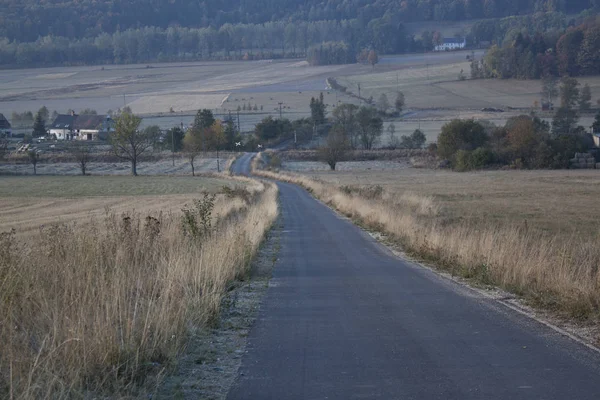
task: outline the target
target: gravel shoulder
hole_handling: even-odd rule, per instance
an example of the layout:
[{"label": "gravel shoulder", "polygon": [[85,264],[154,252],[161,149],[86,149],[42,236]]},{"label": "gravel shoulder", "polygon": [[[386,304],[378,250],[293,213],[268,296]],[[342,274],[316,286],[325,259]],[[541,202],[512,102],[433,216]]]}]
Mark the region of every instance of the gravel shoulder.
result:
[{"label": "gravel shoulder", "polygon": [[156,391],[148,398],[163,399],[191,399],[220,400],[225,398],[237,375],[246,346],[249,332],[257,317],[263,296],[266,292],[279,251],[282,228],[281,216],[274,224],[256,258],[252,264],[248,280],[233,283],[230,291],[223,300],[220,317],[211,328],[198,330],[189,341],[189,345],[174,371],[167,375]]}]

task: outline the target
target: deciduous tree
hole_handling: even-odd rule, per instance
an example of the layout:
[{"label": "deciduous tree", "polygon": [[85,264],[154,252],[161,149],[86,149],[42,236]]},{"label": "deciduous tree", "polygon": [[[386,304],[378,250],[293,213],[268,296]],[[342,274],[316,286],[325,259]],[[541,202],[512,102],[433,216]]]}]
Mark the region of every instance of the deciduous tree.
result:
[{"label": "deciduous tree", "polygon": [[589,85],[590,84],[585,84],[581,90],[579,101],[579,110],[584,112],[590,110],[592,105],[591,102],[592,98],[591,89]]},{"label": "deciduous tree", "polygon": [[93,148],[90,144],[83,141],[72,141],[67,144],[67,150],[70,154],[72,158],[76,161],[80,168],[82,175],[86,176],[87,165],[90,161]]},{"label": "deciduous tree", "polygon": [[399,91],[396,96],[395,102],[394,104],[396,111],[400,114],[401,114],[404,108],[405,104],[405,97],[403,93],[404,92]]},{"label": "deciduous tree", "polygon": [[379,117],[376,109],[372,107],[368,107],[362,106],[357,113],[357,120],[360,136],[360,142],[365,150],[370,150],[379,140],[383,131],[383,120]]},{"label": "deciduous tree", "polygon": [[152,151],[157,139],[157,130],[153,127],[149,127],[143,130],[138,129],[141,123],[141,118],[131,113],[123,113],[115,120],[115,131],[109,135],[109,140],[113,154],[119,158],[130,162],[131,166],[131,174],[137,177],[137,165],[141,156]]},{"label": "deciduous tree", "polygon": [[343,161],[347,153],[349,145],[340,125],[338,125],[332,129],[328,135],[326,144],[320,148],[318,152],[320,160],[328,164],[331,170],[335,170],[338,162]]},{"label": "deciduous tree", "polygon": [[41,159],[41,155],[38,151],[34,150],[30,150],[27,154],[28,154],[28,158],[33,167],[34,175],[37,175],[37,165]]},{"label": "deciduous tree", "polygon": [[438,155],[443,159],[452,160],[457,151],[461,150],[470,151],[483,146],[488,140],[484,127],[473,120],[462,120],[456,119],[443,126],[437,142],[438,148]]}]

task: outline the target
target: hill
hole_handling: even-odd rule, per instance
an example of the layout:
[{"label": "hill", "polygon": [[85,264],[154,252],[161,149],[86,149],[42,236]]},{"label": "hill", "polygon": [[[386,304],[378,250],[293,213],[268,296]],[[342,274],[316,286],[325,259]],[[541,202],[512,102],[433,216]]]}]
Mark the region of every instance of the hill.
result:
[{"label": "hill", "polygon": [[536,12],[552,12],[575,13],[599,5],[597,0],[405,0],[401,2],[393,0],[380,0],[373,2],[365,0],[205,0],[49,0],[42,2],[35,0],[3,0],[0,4],[0,37],[21,41],[34,41],[40,36],[52,35],[73,38],[93,37],[103,33],[112,33],[133,28],[149,27],[166,28],[173,26],[198,28],[211,26],[217,29],[227,23],[236,24],[260,24],[272,21],[310,21],[359,19],[365,25],[371,20],[393,14],[400,22],[419,21],[453,21],[482,18],[498,18],[513,15],[521,15]]},{"label": "hill", "polygon": [[[2,0],[0,4],[0,67],[31,67],[63,65],[140,63],[195,60],[250,60],[289,57],[306,57],[310,48],[330,42],[325,52],[319,51],[319,65],[355,61],[362,48],[369,48],[385,54],[429,51],[433,46],[433,32],[424,28],[453,25],[470,27],[464,21],[479,21],[479,27],[492,26],[492,33],[478,29],[477,37],[504,34],[504,26],[495,27],[487,22],[513,18],[524,29],[531,24],[524,24],[525,16],[551,15],[560,29],[568,27],[564,15],[600,6],[600,0],[448,0],[380,0],[373,2],[365,0],[236,0],[73,0]],[[468,35],[465,29],[454,33]],[[542,32],[551,24],[544,22]]]}]

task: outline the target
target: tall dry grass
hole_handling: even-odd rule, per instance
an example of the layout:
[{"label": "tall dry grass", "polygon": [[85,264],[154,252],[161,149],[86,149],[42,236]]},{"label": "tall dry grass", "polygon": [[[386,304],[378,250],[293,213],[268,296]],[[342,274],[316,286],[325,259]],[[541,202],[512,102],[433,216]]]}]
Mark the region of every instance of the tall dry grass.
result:
[{"label": "tall dry grass", "polygon": [[[295,174],[255,170],[258,175],[301,185],[322,201],[348,216],[371,228],[384,232],[399,242],[406,251],[432,262],[456,275],[473,279],[480,283],[496,285],[534,301],[537,305],[552,309],[572,318],[598,320],[600,315],[600,253],[599,238],[595,236],[576,235],[568,236],[536,229],[525,224],[513,225],[487,224],[481,221],[455,220],[444,218],[440,208],[432,198],[409,194],[398,196],[379,187],[362,187],[336,186]],[[261,164],[260,158],[255,167]]]},{"label": "tall dry grass", "polygon": [[222,297],[231,281],[246,274],[250,260],[277,214],[277,190],[275,186],[260,184],[241,197],[234,191],[216,198],[211,220],[212,229],[194,238],[183,232],[181,215],[109,215],[94,224],[47,227],[27,241],[22,241],[9,232],[1,235],[0,244],[0,398],[18,399],[41,398],[117,397],[136,393],[148,376],[158,376],[170,367],[184,348],[189,335],[211,321],[218,313]]}]

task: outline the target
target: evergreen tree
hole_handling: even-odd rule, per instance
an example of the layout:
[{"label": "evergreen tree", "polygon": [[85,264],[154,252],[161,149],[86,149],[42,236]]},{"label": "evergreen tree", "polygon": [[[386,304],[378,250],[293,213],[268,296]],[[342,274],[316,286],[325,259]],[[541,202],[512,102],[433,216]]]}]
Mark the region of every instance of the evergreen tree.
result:
[{"label": "evergreen tree", "polygon": [[215,123],[215,119],[211,110],[207,109],[203,109],[198,111],[195,117],[192,129],[196,130],[207,129],[211,127]]},{"label": "evergreen tree", "polygon": [[42,137],[46,135],[47,133],[44,119],[43,118],[42,114],[38,113],[37,113],[35,117],[32,136],[35,137]]},{"label": "evergreen tree", "polygon": [[322,92],[321,92],[318,99],[314,98],[315,97],[311,98],[310,106],[311,112],[311,117],[314,124],[319,125],[323,124],[325,122],[326,106],[324,103],[324,96]]},{"label": "evergreen tree", "polygon": [[592,126],[594,133],[600,133],[600,111],[598,111],[598,112],[596,115],[595,120]]}]

